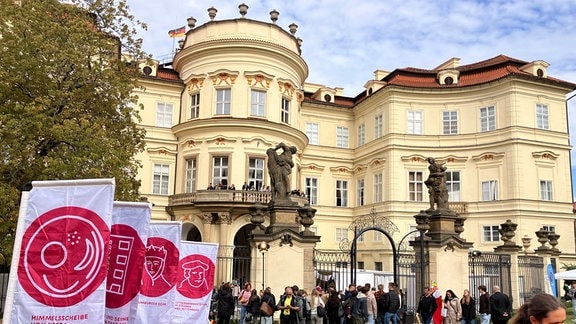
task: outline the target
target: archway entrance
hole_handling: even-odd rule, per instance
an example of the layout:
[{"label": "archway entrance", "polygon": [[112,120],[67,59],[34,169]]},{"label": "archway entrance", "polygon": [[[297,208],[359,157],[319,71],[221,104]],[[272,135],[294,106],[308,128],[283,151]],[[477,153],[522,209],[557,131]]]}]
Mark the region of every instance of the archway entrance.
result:
[{"label": "archway entrance", "polygon": [[387,282],[395,282],[402,291],[404,299],[403,305],[408,311],[415,310],[421,291],[417,282],[422,280],[429,283],[427,246],[421,249],[422,253],[417,253],[415,246],[423,246],[420,236],[424,234],[417,230],[413,230],[400,237],[398,228],[391,220],[372,209],[369,214],[356,218],[347,229],[353,233],[353,240],[344,239],[340,241],[340,250],[314,250],[314,265],[317,284],[325,288],[330,285],[334,285],[337,290],[345,290],[350,282],[360,285],[371,283],[374,287],[381,283],[386,287]]},{"label": "archway entrance", "polygon": [[[358,217],[351,223],[348,229],[355,235],[350,245],[350,282],[359,284],[370,283],[374,285],[390,282],[398,283],[397,266],[397,246],[394,240],[393,235],[399,231],[398,227],[386,217],[377,214],[373,207],[370,214]],[[359,276],[359,271],[364,278],[369,280],[362,280]],[[386,240],[390,244],[384,244]]]},{"label": "archway entrance", "polygon": [[182,238],[187,241],[202,242],[202,236],[199,230],[195,225],[191,223],[185,222],[182,226]]}]

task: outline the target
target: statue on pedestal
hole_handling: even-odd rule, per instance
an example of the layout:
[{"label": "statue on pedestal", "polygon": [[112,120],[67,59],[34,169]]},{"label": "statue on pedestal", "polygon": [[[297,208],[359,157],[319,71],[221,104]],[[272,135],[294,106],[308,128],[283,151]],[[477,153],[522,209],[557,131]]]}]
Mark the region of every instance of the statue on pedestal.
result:
[{"label": "statue on pedestal", "polygon": [[[279,143],[275,148],[269,148],[266,152],[268,156],[268,169],[271,181],[272,198],[272,202],[278,202],[289,201],[288,195],[290,191],[290,176],[294,163],[292,159],[293,154],[295,154],[297,150],[295,146],[289,146],[283,143]],[[276,151],[282,148],[282,151],[279,155]]]},{"label": "statue on pedestal", "polygon": [[[429,192],[430,208],[426,211],[443,210],[449,209],[448,208],[447,204],[448,200],[448,190],[446,184],[446,172],[447,168],[442,164],[438,163],[434,158],[430,157],[426,159],[430,164],[428,168],[430,172],[428,179],[425,182]],[[437,208],[435,210],[435,204]]]}]

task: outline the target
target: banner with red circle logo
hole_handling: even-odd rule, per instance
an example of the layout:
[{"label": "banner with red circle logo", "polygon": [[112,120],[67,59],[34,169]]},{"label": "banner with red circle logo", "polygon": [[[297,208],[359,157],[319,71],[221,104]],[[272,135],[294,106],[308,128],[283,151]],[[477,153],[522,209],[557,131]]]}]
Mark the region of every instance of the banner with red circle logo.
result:
[{"label": "banner with red circle logo", "polygon": [[138,304],[138,295],[142,279],[141,275],[144,268],[146,248],[145,244],[147,241],[151,215],[151,204],[134,202],[114,202],[112,217],[110,257],[106,286],[106,303],[105,324],[124,324],[131,323],[135,316]]},{"label": "banner with red circle logo", "polygon": [[180,254],[179,250],[182,227],[181,222],[151,222],[149,229],[149,236],[147,240],[145,253],[144,268],[141,277],[142,284],[138,298],[138,304],[134,323],[149,324],[172,324],[174,299],[178,277]]},{"label": "banner with red circle logo", "polygon": [[176,286],[176,294],[174,304],[174,314],[173,323],[191,323],[198,319],[207,319],[209,315],[211,299],[214,286],[215,266],[217,258],[218,248],[219,244],[183,241],[180,244],[180,258],[178,278]]},{"label": "banner with red circle logo", "polygon": [[17,229],[17,237],[23,237],[14,252],[15,259],[18,263],[12,309],[10,322],[18,323],[104,323],[105,280],[109,254],[109,246],[113,199],[115,183],[113,179],[85,180],[43,181],[33,182],[33,188],[30,192],[25,215],[19,215],[25,219]]}]

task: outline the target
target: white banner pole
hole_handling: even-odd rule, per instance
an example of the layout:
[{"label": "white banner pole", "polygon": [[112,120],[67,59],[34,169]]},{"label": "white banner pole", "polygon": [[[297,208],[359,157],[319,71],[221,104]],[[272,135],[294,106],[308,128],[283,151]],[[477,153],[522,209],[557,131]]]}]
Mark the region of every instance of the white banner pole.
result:
[{"label": "white banner pole", "polygon": [[17,273],[20,256],[21,244],[24,231],[24,223],[28,205],[29,191],[22,191],[21,199],[14,244],[8,284],[4,310],[3,323],[8,324],[11,322],[11,315],[17,283]]}]

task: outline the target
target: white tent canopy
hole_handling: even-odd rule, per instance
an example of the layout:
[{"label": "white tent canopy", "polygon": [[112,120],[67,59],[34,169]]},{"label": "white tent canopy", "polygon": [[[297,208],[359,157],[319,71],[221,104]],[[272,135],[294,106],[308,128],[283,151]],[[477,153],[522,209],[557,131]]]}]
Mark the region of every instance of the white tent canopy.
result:
[{"label": "white tent canopy", "polygon": [[572,270],[556,273],[554,275],[556,279],[571,280],[576,280],[576,269]]}]

